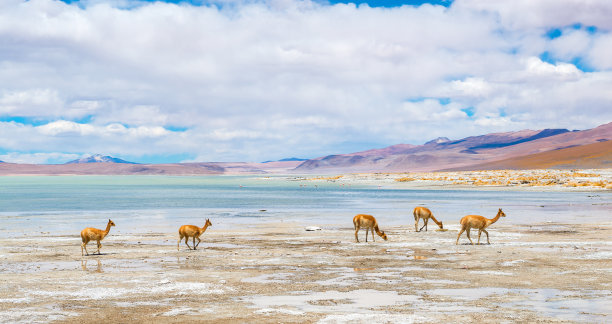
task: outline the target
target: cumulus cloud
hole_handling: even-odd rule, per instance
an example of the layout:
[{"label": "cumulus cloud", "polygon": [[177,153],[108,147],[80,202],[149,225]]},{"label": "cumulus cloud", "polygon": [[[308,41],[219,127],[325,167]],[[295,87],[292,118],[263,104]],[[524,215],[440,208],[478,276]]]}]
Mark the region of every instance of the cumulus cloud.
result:
[{"label": "cumulus cloud", "polygon": [[[179,154],[206,161],[249,160],[260,161],[294,156],[311,157],[401,143],[421,143],[438,136],[454,138],[496,131],[554,127],[589,128],[611,120],[609,88],[612,84],[610,50],[612,4],[599,1],[514,1],[509,3],[471,0],[456,0],[449,8],[431,5],[379,8],[350,4],[331,5],[310,1],[217,1],[215,6],[131,1],[81,1],[79,5],[52,0],[5,0],[0,5],[0,121],[0,151],[75,154],[90,152],[132,157]],[[586,63],[593,71],[582,71],[577,61]],[[35,124],[15,118],[26,117],[40,121]],[[559,30],[559,37],[550,37],[550,30]]]},{"label": "cumulus cloud", "polygon": [[55,152],[49,153],[29,153],[13,152],[9,152],[5,154],[0,154],[0,160],[10,163],[35,164],[58,163],[62,163],[66,161],[70,161],[82,157],[77,154],[67,154]]}]

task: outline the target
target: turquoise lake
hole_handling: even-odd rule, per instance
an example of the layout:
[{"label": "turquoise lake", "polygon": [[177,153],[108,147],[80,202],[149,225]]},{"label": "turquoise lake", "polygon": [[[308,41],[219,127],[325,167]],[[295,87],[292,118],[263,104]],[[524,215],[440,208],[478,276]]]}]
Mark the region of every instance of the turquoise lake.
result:
[{"label": "turquoise lake", "polygon": [[501,220],[508,223],[523,224],[548,222],[567,223],[609,221],[612,214],[612,193],[604,191],[590,192],[578,191],[498,190],[454,189],[430,190],[403,188],[393,185],[341,185],[331,182],[294,181],[287,177],[235,176],[214,176],[192,177],[169,176],[0,176],[0,235],[7,237],[24,235],[33,228],[37,231],[63,234],[77,232],[85,226],[104,227],[108,218],[113,219],[122,232],[174,231],[181,224],[203,225],[206,218],[211,218],[214,228],[231,228],[239,224],[255,224],[263,222],[289,221],[318,226],[328,224],[352,227],[351,217],[359,212],[375,215],[381,224],[400,225],[414,225],[412,210],[416,205],[426,205],[446,224],[456,224],[465,214],[478,214],[492,218],[500,207],[509,216]]}]

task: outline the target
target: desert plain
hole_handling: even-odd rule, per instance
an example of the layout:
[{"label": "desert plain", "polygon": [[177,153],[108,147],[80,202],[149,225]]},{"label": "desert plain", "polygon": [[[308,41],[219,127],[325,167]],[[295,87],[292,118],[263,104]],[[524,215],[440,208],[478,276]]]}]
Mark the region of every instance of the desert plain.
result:
[{"label": "desert plain", "polygon": [[[145,232],[113,231],[102,241],[101,255],[95,254],[95,242],[88,245],[90,256],[81,256],[79,235],[62,235],[41,231],[29,234],[21,233],[0,238],[0,323],[75,323],[118,322],[176,323],[193,322],[272,323],[466,323],[474,322],[497,323],[603,323],[612,321],[612,219],[584,222],[531,221],[522,223],[499,221],[489,228],[490,244],[486,244],[486,235],[482,235],[481,244],[471,245],[464,234],[455,245],[459,228],[457,220],[443,220],[446,231],[437,231],[438,227],[430,221],[427,231],[416,232],[413,219],[409,214],[404,225],[380,225],[389,238],[386,242],[377,236],[365,243],[365,230],[359,233],[360,243],[356,242],[351,221],[318,226],[307,221],[265,221],[248,223],[232,228],[213,226],[203,234],[197,250],[188,249],[184,242],[177,246],[176,228],[160,229]],[[346,186],[364,175],[348,177],[325,177],[302,180],[310,185],[319,181],[346,181]],[[582,192],[605,196],[597,202],[611,206],[609,191],[600,186]],[[408,185],[391,176],[371,175],[366,181],[390,181],[397,185]],[[586,189],[558,185],[558,190]],[[472,239],[476,242],[478,233],[472,230]]]}]

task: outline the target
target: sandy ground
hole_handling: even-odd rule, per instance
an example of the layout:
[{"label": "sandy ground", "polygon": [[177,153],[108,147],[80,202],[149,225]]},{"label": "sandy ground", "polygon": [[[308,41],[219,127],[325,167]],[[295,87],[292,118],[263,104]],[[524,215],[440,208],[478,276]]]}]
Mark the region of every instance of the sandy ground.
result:
[{"label": "sandy ground", "polygon": [[[450,225],[447,232],[435,231],[435,225],[429,227],[429,232],[415,233],[413,224],[393,227],[380,226],[389,236],[389,241],[364,242],[365,231],[360,233],[361,243],[355,243],[352,223],[324,227],[318,231],[304,231],[307,224],[277,223],[252,225],[230,231],[215,230],[214,225],[202,237],[202,242],[197,250],[190,250],[182,243],[178,252],[176,231],[132,235],[110,235],[103,241],[102,254],[81,257],[79,236],[57,236],[43,232],[35,238],[0,238],[0,322],[12,323],[61,322],[136,322],[159,323],[186,322],[290,322],[352,323],[527,322],[612,322],[612,223],[575,225],[551,223],[516,226],[504,224],[503,219],[489,228],[491,245],[468,245],[465,235],[455,246],[458,225]],[[95,252],[94,244],[89,244],[89,252]]]}]

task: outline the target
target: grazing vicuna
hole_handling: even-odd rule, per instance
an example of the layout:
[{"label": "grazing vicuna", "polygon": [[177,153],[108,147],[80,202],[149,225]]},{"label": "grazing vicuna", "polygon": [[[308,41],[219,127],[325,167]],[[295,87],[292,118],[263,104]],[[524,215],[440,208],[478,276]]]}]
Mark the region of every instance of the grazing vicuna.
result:
[{"label": "grazing vicuna", "polygon": [[[185,239],[185,243],[189,249],[192,249],[188,244],[189,237],[193,237],[193,246],[194,244],[193,250],[195,250],[201,241],[199,237],[206,231],[207,227],[212,226],[212,224],[209,219],[206,219],[205,225],[201,228],[197,226],[193,225],[182,225],[179,229],[179,239],[177,245],[177,250],[180,250],[180,243],[184,237]],[[195,242],[196,238],[198,241],[197,245]]]},{"label": "grazing vicuna", "polygon": [[371,230],[372,234],[372,240],[374,241],[374,231],[381,237],[385,240],[387,240],[387,235],[382,231],[380,231],[376,220],[372,215],[358,214],[353,218],[353,222],[355,229],[355,234],[356,242],[359,242],[358,237],[358,231],[362,228],[366,228],[366,243],[367,241],[368,231]]},{"label": "grazing vicuna", "polygon": [[[443,229],[443,223],[437,220],[429,209],[425,207],[416,207],[413,212],[414,217],[415,221],[415,230],[416,232],[420,232],[423,228],[423,226],[427,232],[427,227],[428,221],[430,218],[441,228],[439,229]],[[418,230],[418,225],[419,219],[423,219],[424,225],[419,229]]]},{"label": "grazing vicuna", "polygon": [[464,231],[466,231],[466,234],[472,245],[475,245],[470,237],[470,228],[476,228],[479,230],[478,237],[478,244],[479,244],[481,233],[484,232],[487,236],[487,243],[490,244],[488,232],[484,229],[497,221],[500,217],[504,217],[506,216],[500,207],[496,216],[492,219],[488,219],[482,216],[476,215],[469,215],[465,216],[460,220],[461,228],[458,235],[457,239],[456,244],[458,244],[459,238]]},{"label": "grazing vicuna", "polygon": [[107,236],[110,230],[111,226],[115,226],[115,223],[109,219],[107,225],[106,229],[103,231],[99,229],[93,228],[86,228],[81,231],[82,244],[81,245],[82,257],[83,255],[83,248],[85,251],[89,256],[86,246],[90,241],[97,241],[97,253],[100,254],[101,243],[99,242]]}]

